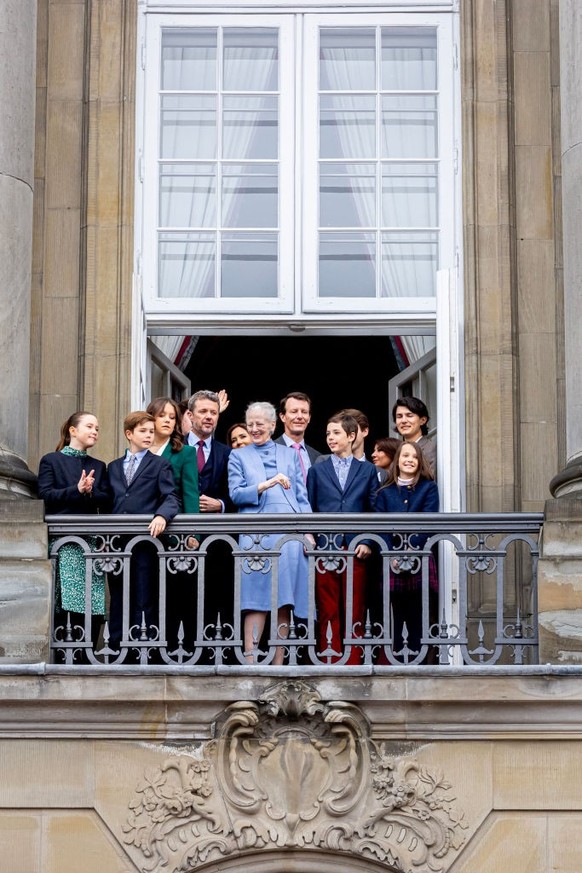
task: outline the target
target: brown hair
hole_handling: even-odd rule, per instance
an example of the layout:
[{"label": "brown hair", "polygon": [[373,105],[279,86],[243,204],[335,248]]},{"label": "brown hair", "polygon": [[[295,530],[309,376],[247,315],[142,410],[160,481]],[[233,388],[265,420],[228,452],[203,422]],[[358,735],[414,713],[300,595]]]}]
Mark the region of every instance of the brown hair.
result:
[{"label": "brown hair", "polygon": [[393,460],[397,451],[400,446],[402,441],[400,439],[389,437],[381,437],[376,439],[374,443],[376,449],[388,455]]},{"label": "brown hair", "polygon": [[154,418],[163,415],[166,405],[170,405],[173,409],[176,417],[174,429],[170,437],[171,450],[174,452],[180,452],[184,444],[182,439],[181,426],[181,419],[182,417],[178,403],[170,397],[161,397],[153,400],[148,404],[146,412]]},{"label": "brown hair", "polygon": [[369,431],[369,421],[367,416],[360,410],[353,408],[345,408],[336,413],[339,415],[346,415],[350,416],[355,419],[357,424],[362,431],[367,430]]},{"label": "brown hair", "polygon": [[77,428],[84,416],[94,416],[93,413],[85,411],[78,411],[69,416],[69,418],[62,424],[60,432],[60,438],[55,450],[56,451],[61,451],[66,446],[70,445],[70,430],[72,427]]},{"label": "brown hair", "polygon": [[327,424],[335,423],[340,425],[346,434],[347,435],[353,434],[357,437],[358,425],[357,421],[352,415],[341,413],[337,413],[328,419]]},{"label": "brown hair", "polygon": [[415,486],[421,478],[429,480],[434,480],[434,476],[426,458],[425,457],[420,446],[416,443],[412,441],[402,441],[399,445],[392,464],[388,472],[388,477],[382,488],[395,482],[397,485],[398,476],[400,472],[399,464],[400,456],[404,446],[413,446],[419,462],[419,467],[411,485]]},{"label": "brown hair", "polygon": [[128,430],[132,432],[139,425],[145,422],[154,422],[154,417],[144,410],[130,412],[124,419],[123,428],[124,433]]}]

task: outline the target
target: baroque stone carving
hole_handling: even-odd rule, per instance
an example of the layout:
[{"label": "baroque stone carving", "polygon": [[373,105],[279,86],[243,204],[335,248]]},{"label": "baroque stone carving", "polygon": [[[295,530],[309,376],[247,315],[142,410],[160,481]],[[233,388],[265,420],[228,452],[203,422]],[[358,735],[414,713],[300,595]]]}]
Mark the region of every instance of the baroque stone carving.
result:
[{"label": "baroque stone carving", "polygon": [[443,858],[463,844],[464,817],[456,807],[451,785],[440,775],[429,772],[407,756],[391,754],[389,743],[377,743],[370,739],[367,721],[358,707],[341,701],[323,702],[317,692],[304,681],[289,681],[272,686],[258,702],[236,702],[226,709],[216,725],[215,737],[189,754],[178,754],[147,772],[132,798],[123,838],[143,871],[163,869],[173,873],[185,873],[207,862],[249,850],[283,848],[336,851],[385,863],[388,869],[408,873],[422,865],[435,873],[444,870]]}]

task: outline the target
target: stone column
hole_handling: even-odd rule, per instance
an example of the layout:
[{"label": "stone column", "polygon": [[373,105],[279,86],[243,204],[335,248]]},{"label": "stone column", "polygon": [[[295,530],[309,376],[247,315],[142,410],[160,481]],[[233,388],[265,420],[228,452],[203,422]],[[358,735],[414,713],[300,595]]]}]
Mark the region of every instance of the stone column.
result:
[{"label": "stone column", "polygon": [[29,389],[31,253],[32,243],[34,129],[35,117],[36,0],[0,0],[0,369],[0,384],[2,388],[2,403],[0,407],[0,498],[15,498],[32,495],[35,479],[26,466],[27,448]]},{"label": "stone column", "polygon": [[564,288],[565,360],[565,396],[567,467],[551,481],[550,488],[554,497],[577,494],[582,497],[582,247],[581,242],[582,216],[582,4],[578,0],[560,0],[560,23],[559,30],[560,52],[561,142]]},{"label": "stone column", "polygon": [[562,200],[563,224],[565,404],[567,467],[550,482],[550,489],[555,499],[546,501],[544,526],[538,576],[538,613],[541,663],[582,663],[582,346],[582,100],[582,4],[577,0],[560,0],[559,12]]}]

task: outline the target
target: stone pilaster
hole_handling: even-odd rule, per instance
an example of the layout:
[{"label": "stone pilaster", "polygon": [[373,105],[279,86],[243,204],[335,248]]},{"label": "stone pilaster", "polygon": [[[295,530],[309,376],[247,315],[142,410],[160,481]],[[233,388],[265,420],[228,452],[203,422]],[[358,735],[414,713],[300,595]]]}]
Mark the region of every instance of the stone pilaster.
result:
[{"label": "stone pilaster", "polygon": [[0,0],[0,185],[0,380],[3,397],[0,414],[0,498],[15,498],[32,495],[35,478],[26,467],[28,420],[30,311],[33,187],[36,0]]},{"label": "stone pilaster", "polygon": [[582,92],[582,56],[580,52],[582,41],[582,5],[576,0],[561,0],[559,36],[560,46],[561,144],[564,297],[566,428],[567,467],[551,481],[551,493],[556,497],[574,494],[582,497],[582,394],[580,390],[582,379],[582,248],[580,244],[580,228],[582,224],[582,104],[579,97]]}]

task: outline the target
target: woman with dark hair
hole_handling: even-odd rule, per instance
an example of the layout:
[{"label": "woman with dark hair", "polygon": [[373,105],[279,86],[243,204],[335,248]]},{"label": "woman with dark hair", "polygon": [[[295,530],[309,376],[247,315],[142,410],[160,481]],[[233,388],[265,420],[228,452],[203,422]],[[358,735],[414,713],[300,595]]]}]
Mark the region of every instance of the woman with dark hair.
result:
[{"label": "woman with dark hair", "polygon": [[167,459],[171,464],[177,491],[181,506],[181,511],[185,513],[199,513],[199,503],[198,472],[196,450],[192,446],[184,445],[182,435],[180,410],[178,404],[172,398],[162,397],[151,401],[146,410],[154,419],[154,441],[150,451]]},{"label": "woman with dark hair", "polygon": [[[182,432],[182,416],[178,403],[169,397],[160,397],[151,401],[146,410],[154,419],[154,439],[150,451],[168,460],[171,465],[181,512],[189,514],[199,513],[199,492],[196,448],[184,444]],[[190,644],[194,635],[196,607],[195,600],[196,588],[195,583],[195,575],[184,572],[167,575],[166,604],[166,633],[169,650],[174,649],[178,644],[178,635],[181,621],[185,641]],[[200,544],[194,535],[187,538],[187,546],[195,550]]]},{"label": "woman with dark hair", "polygon": [[[420,651],[422,632],[422,560],[410,553],[424,548],[428,538],[426,534],[409,533],[389,534],[385,537],[389,550],[401,550],[403,554],[390,560],[389,580],[391,596],[390,600],[393,614],[393,646],[395,651],[403,641],[403,626],[406,622],[408,648],[415,652]],[[384,513],[439,512],[439,494],[431,469],[418,443],[406,441],[399,445],[386,484],[378,490],[375,511]],[[428,558],[429,582],[429,625],[434,614],[438,596],[438,579],[434,558],[431,553]]]},{"label": "woman with dark hair", "polygon": [[402,442],[396,438],[386,437],[380,437],[375,442],[374,449],[371,455],[371,459],[378,470],[378,479],[383,484],[386,480],[395,455]]},{"label": "woman with dark hair", "polygon": [[231,449],[238,449],[245,445],[251,444],[252,440],[245,423],[239,422],[230,426],[227,432],[226,443]]},{"label": "woman with dark hair", "polygon": [[[110,496],[105,463],[88,455],[88,451],[96,444],[99,434],[99,425],[96,417],[88,412],[80,411],[72,414],[62,425],[60,439],[54,451],[42,457],[39,464],[38,485],[38,496],[45,501],[46,514],[91,514],[109,510]],[[68,543],[59,548],[56,597],[58,607],[70,614],[71,625],[84,625],[85,601],[85,553],[82,547],[74,543]],[[105,612],[105,577],[93,568],[91,592],[91,614],[96,617],[92,622],[94,643]]]}]

